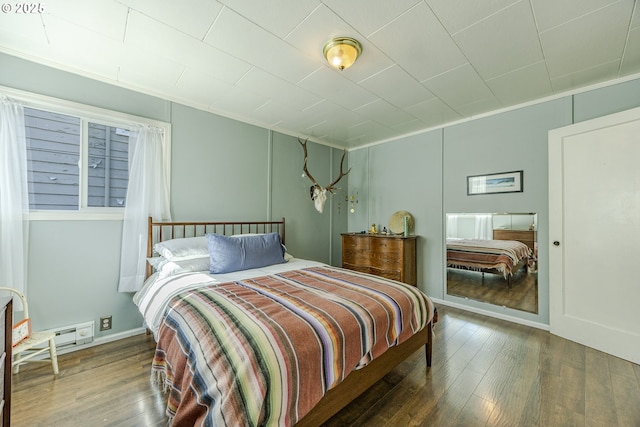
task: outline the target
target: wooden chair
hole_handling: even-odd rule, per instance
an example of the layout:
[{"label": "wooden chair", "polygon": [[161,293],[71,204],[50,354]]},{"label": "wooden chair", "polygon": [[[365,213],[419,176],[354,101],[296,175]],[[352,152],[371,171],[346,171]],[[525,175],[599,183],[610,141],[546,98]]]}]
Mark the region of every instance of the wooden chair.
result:
[{"label": "wooden chair", "polygon": [[[18,373],[20,364],[31,362],[38,362],[51,363],[54,374],[56,376],[59,372],[55,342],[55,332],[51,331],[38,331],[34,332],[30,331],[30,321],[27,300],[23,293],[15,289],[6,287],[0,287],[0,290],[8,291],[17,295],[20,299],[22,303],[24,311],[24,320],[14,325],[14,330],[18,327],[23,327],[28,328],[28,334],[26,338],[19,342],[14,344],[13,349],[12,367],[14,373]],[[48,351],[49,353],[49,360],[45,359],[43,360],[39,359],[33,360],[32,358]]]}]

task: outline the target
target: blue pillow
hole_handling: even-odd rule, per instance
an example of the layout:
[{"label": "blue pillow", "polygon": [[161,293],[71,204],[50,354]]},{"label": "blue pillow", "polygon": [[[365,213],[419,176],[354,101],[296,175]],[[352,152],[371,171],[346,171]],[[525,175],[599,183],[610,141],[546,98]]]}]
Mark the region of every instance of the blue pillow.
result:
[{"label": "blue pillow", "polygon": [[284,263],[284,252],[279,233],[275,233],[235,236],[237,237],[214,234],[207,234],[210,260],[210,273],[225,273],[261,267],[274,264]]}]

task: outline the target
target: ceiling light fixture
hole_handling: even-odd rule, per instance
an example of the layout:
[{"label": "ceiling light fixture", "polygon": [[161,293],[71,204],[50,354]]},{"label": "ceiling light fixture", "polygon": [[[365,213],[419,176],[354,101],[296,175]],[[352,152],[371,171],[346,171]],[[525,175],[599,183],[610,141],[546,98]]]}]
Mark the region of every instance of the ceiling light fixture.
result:
[{"label": "ceiling light fixture", "polygon": [[347,37],[339,37],[330,40],[324,45],[323,52],[324,55],[329,64],[336,69],[343,70],[351,66],[356,60],[362,52],[362,46],[357,40]]}]

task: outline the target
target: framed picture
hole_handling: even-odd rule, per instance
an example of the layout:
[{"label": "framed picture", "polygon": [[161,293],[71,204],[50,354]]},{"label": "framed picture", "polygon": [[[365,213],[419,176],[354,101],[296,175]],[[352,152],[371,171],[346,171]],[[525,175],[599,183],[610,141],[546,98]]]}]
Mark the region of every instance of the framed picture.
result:
[{"label": "framed picture", "polygon": [[520,171],[515,171],[483,175],[469,176],[467,178],[467,195],[473,195],[499,193],[523,192],[523,170]]}]

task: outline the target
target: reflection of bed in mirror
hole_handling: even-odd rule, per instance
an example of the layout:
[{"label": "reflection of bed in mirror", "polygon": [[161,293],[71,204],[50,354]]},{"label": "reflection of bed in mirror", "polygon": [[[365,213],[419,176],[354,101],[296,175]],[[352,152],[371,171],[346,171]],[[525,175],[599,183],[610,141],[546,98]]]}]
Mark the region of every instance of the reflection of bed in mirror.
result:
[{"label": "reflection of bed in mirror", "polygon": [[484,280],[484,273],[488,273],[502,275],[507,282],[507,286],[511,288],[515,276],[521,268],[527,268],[529,260],[533,253],[531,249],[524,243],[516,240],[502,240],[468,239],[448,238],[446,243],[447,249],[447,267],[482,272]]},{"label": "reflection of bed in mirror", "polygon": [[[446,213],[446,231],[445,256],[447,260],[446,269],[446,295],[483,302],[532,313],[538,313],[538,294],[537,290],[538,280],[537,213]],[[488,242],[492,245],[504,245],[498,241],[514,241],[527,255],[516,256],[502,265],[479,265],[476,259],[473,264],[463,264],[464,260],[453,260],[452,246],[447,244],[454,240],[458,246],[462,240],[476,240]],[[469,252],[469,248],[457,249]],[[467,259],[469,254],[464,253]]]}]

